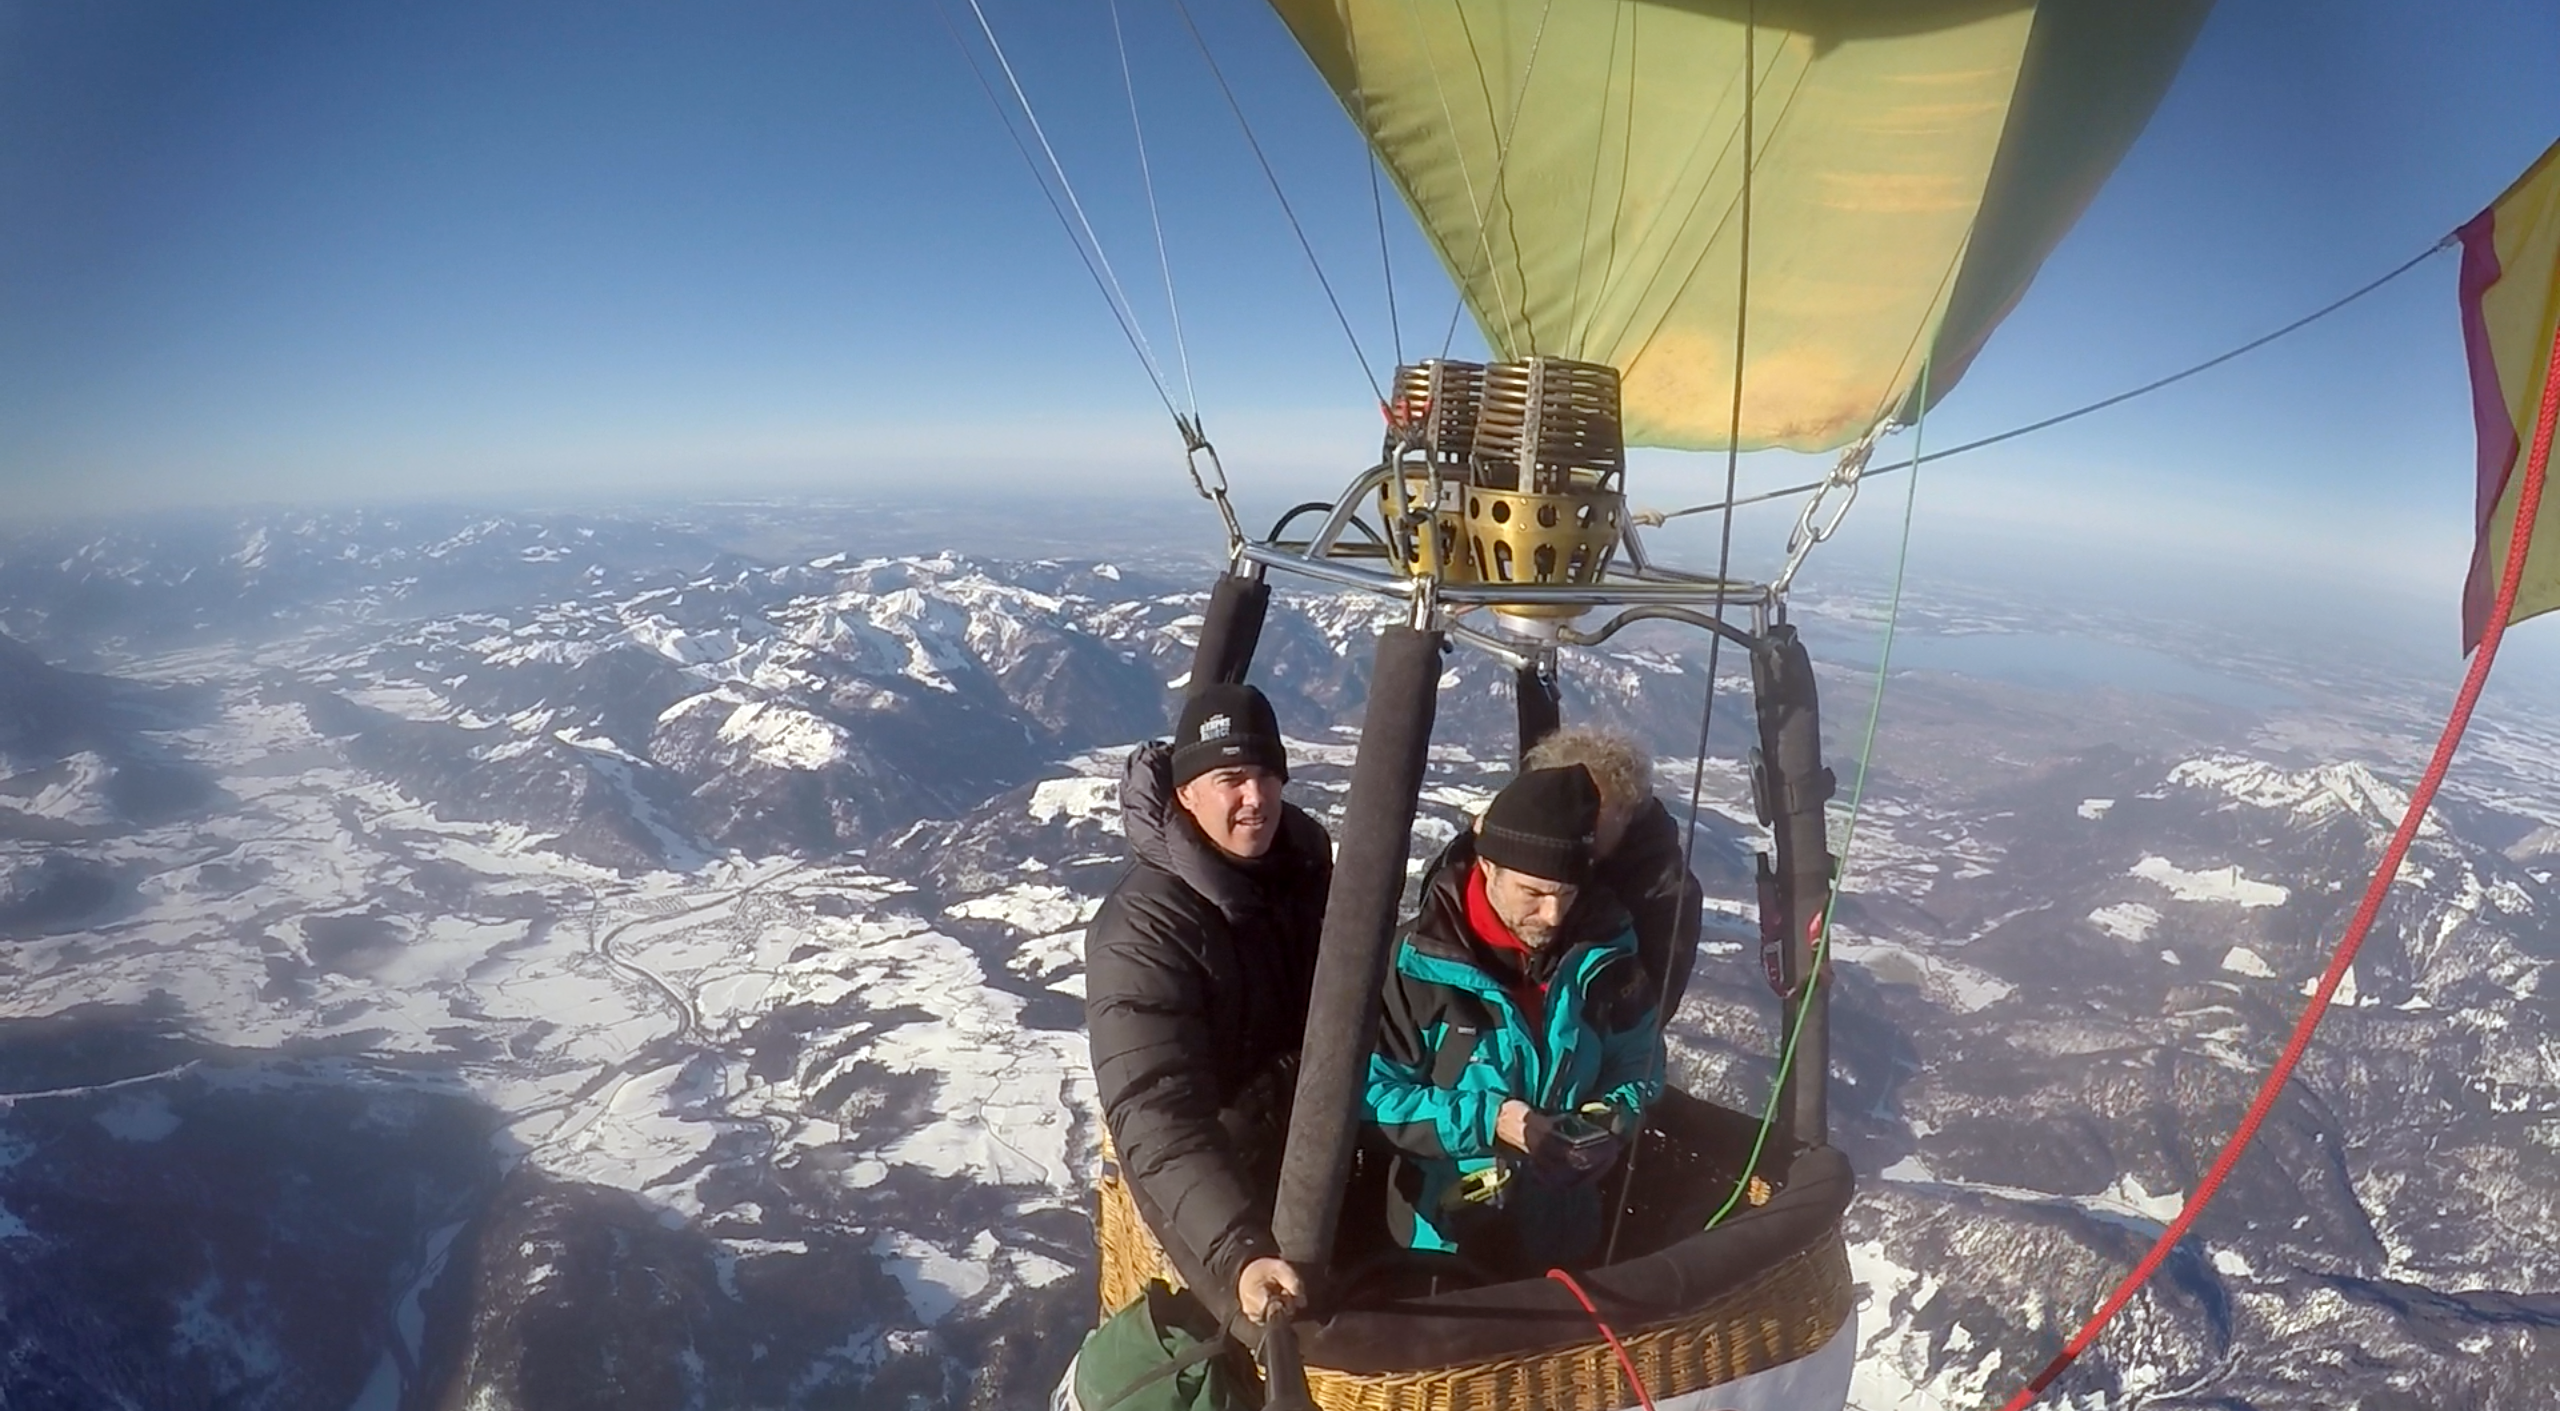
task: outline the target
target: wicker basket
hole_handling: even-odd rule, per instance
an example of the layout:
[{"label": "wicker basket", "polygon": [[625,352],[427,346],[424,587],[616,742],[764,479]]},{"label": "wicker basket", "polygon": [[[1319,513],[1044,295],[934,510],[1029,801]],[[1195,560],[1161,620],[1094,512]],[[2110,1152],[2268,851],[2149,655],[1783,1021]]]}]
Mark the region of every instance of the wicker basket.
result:
[{"label": "wicker basket", "polygon": [[[1836,1229],[1827,1239],[1777,1264],[1762,1278],[1672,1322],[1621,1336],[1627,1352],[1656,1402],[1719,1385],[1808,1356],[1827,1343],[1851,1315],[1853,1290],[1844,1241]],[[1605,1340],[1513,1358],[1425,1371],[1354,1375],[1309,1365],[1309,1390],[1323,1411],[1513,1411],[1529,1406],[1545,1411],[1617,1411],[1635,1401]]]},{"label": "wicker basket", "polygon": [[[1851,1315],[1854,1293],[1843,1235],[1835,1224],[1819,1241],[1771,1266],[1762,1276],[1687,1314],[1620,1333],[1627,1352],[1656,1402],[1707,1389],[1810,1356],[1829,1342]],[[1306,1368],[1310,1392],[1322,1411],[1589,1411],[1619,1411],[1635,1402],[1606,1341],[1595,1336],[1587,1342],[1511,1357],[1427,1370],[1354,1374],[1311,1363]],[[1182,1282],[1138,1212],[1105,1129],[1098,1187],[1097,1237],[1102,1311],[1106,1317],[1138,1299],[1151,1279],[1179,1288]],[[1767,1180],[1753,1176],[1747,1198],[1754,1207],[1768,1204],[1775,1192]]]},{"label": "wicker basket", "polygon": [[1097,1224],[1101,1308],[1106,1317],[1136,1301],[1149,1281],[1158,1279],[1177,1289],[1183,1284],[1137,1210],[1119,1168],[1107,1129],[1102,1134],[1102,1167],[1097,1183],[1098,1209]]}]

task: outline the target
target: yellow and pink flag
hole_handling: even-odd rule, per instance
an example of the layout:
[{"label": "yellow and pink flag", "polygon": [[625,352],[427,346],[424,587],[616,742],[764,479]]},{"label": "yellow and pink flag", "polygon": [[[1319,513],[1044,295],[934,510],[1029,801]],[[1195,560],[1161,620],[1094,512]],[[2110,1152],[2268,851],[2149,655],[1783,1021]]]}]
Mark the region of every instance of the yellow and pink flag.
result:
[{"label": "yellow and pink flag", "polygon": [[[2459,287],[2478,441],[2477,536],[2463,603],[2464,652],[2477,646],[2486,627],[2513,534],[2526,447],[2533,436],[2560,318],[2560,143],[2553,145],[2492,205],[2457,231],[2463,251]],[[2509,624],[2560,607],[2560,494],[2546,494],[2530,527],[2525,569]]]}]

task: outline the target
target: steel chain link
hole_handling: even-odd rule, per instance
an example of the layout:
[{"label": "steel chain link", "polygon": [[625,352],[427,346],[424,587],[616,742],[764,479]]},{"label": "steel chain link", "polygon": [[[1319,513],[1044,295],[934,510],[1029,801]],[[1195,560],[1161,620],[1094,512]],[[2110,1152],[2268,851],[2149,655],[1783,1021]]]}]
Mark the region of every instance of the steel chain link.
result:
[{"label": "steel chain link", "polygon": [[[1843,451],[1832,469],[1804,505],[1788,538],[1785,565],[1771,584],[1771,594],[1782,596],[1814,547],[1834,536],[1855,501],[1877,439],[1891,427],[1891,422],[1881,423]],[[1835,489],[1844,493],[1826,521],[1822,517],[1822,510]]]}]

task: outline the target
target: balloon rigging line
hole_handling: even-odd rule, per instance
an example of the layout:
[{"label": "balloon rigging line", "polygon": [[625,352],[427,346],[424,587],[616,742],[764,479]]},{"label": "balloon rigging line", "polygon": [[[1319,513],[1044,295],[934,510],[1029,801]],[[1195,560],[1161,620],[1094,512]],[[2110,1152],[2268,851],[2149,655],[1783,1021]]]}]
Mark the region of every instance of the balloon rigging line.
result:
[{"label": "balloon rigging line", "polygon": [[1769,1109],[1761,1112],[1761,1129],[1751,1142],[1751,1157],[1743,1161],[1743,1174],[1707,1228],[1717,1228],[1751,1186],[1751,1176],[1769,1142],[1769,1129],[1777,1120],[1777,1104],[1795,1064],[1795,1041],[1801,1036],[1826,964],[1830,966],[1830,914],[1838,911],[1838,897],[1848,882],[1848,863],[1859,848],[1859,816],[1866,808],[1866,770],[1876,758],[1876,723],[1884,717],[1884,680],[1894,658],[1894,625],[1902,621],[1902,582],[1912,557],[1912,514],[1920,503],[1920,467],[1928,434],[1928,379],[1931,361],[1920,361],[1920,410],[1912,427],[1912,478],[1902,482],[1902,542],[1894,550],[1894,593],[1884,609],[1884,642],[1876,650],[1876,681],[1866,693],[1866,730],[1859,741],[1859,774],[1848,788],[1848,824],[1841,834],[1841,855],[1830,879],[1830,899],[1812,936],[1812,967],[1805,970],[1805,999],[1796,1002],[1795,1023],[1787,1026],[1787,1050],[1778,1053],[1776,1081],[1769,1090]]},{"label": "balloon rigging line", "polygon": [[1379,164],[1373,149],[1367,161],[1374,216],[1379,242],[1382,272],[1394,356],[1397,367],[1403,366],[1404,358],[1391,257],[1379,181]]},{"label": "balloon rigging line", "polygon": [[[1521,299],[1519,322],[1532,350],[1538,345],[1527,285],[1527,275],[1512,209],[1505,196],[1509,155],[1517,134],[1555,0],[1545,0],[1524,66],[1497,149],[1489,199],[1489,209],[1478,218],[1481,231],[1495,208],[1503,212]],[[1472,28],[1466,22],[1464,8],[1453,9],[1472,54],[1476,48]],[[1488,272],[1492,273],[1492,258],[1489,246],[1489,230],[1484,231],[1488,241]],[[1476,66],[1482,91],[1483,66],[1480,59]]]},{"label": "balloon rigging line", "polygon": [[[1419,16],[1414,0],[1406,0],[1406,9],[1416,31],[1416,39],[1432,78],[1434,91],[1443,115],[1444,130],[1448,132],[1477,232],[1479,246],[1507,329],[1510,319],[1507,292],[1494,265],[1482,204],[1476,193],[1474,181],[1458,139],[1457,126],[1436,58],[1432,54],[1428,33]],[[1465,301],[1463,283],[1445,334],[1441,357],[1445,360]],[[1498,141],[1507,135],[1497,133]]]},{"label": "balloon rigging line", "polygon": [[[1450,139],[1477,231],[1479,247],[1502,314],[1504,335],[1509,335],[1512,318],[1507,292],[1493,254],[1487,207],[1477,196],[1473,179],[1458,143],[1456,122],[1436,59],[1431,53],[1427,34],[1412,0],[1406,2]],[[1519,116],[1539,55],[1554,0],[1548,0],[1542,8],[1507,122],[1497,134],[1496,164],[1490,178],[1493,200],[1499,201],[1513,139],[1517,134]],[[1447,358],[1465,302],[1463,287],[1446,327],[1440,357]],[[1452,9],[1472,50],[1473,38],[1462,9]],[[1486,93],[1488,123],[1492,119],[1491,95]],[[1522,292],[1524,325],[1527,296],[1524,277]],[[1516,263],[1519,242],[1513,241]],[[1482,63],[1476,65],[1481,81]]]},{"label": "balloon rigging line", "polygon": [[1317,279],[1376,399],[1383,407],[1386,397],[1333,287],[1246,116],[1184,0],[1173,0],[1174,8],[1181,17],[1234,116]]},{"label": "balloon rigging line", "polygon": [[1183,378],[1187,402],[1195,427],[1199,417],[1199,407],[1169,259],[1145,138],[1134,88],[1134,78],[1116,0],[1107,0],[1115,43],[1122,72],[1145,196],[1166,296],[1168,312]]},{"label": "balloon rigging line", "polygon": [[2468,727],[2516,601],[2536,525],[2560,407],[2560,334],[2555,334],[2504,568],[2495,602],[2466,675],[2429,762],[2347,928],[2285,1046],[2239,1124],[2198,1186],[2142,1259],[2058,1354],[2006,1403],[2004,1411],[2023,1411],[2093,1343],[2099,1333],[2150,1279],[2191,1228],[2250,1145],[2303,1056],[2389,892]]},{"label": "balloon rigging line", "polygon": [[[1747,4],[1744,43],[1743,163],[1741,168],[1735,354],[1728,446],[1738,444],[1744,397],[1750,279],[1753,167],[1751,144],[1755,115],[1750,78],[1755,72],[1756,0]],[[1702,810],[1703,778],[1713,719],[1723,633],[1719,630],[1710,636],[1701,724],[1695,755],[1682,851],[1681,904],[1685,910],[1694,867],[1698,822]],[[1667,960],[1657,981],[1656,1023],[1668,1032],[1672,966]],[[1733,519],[1730,509],[1724,514],[1716,582],[1729,582]],[[1613,1262],[1628,1203],[1624,1198],[1615,1207],[1603,1263]],[[1631,1191],[1641,1142],[1629,1151],[1623,1191]],[[1728,449],[1727,497],[1730,501],[1739,458]],[[1713,611],[1719,627],[1723,625],[1725,604],[1719,592]],[[1774,1116],[1776,1101],[1774,1093],[1768,1115]]]},{"label": "balloon rigging line", "polygon": [[1113,299],[1116,307],[1127,311],[1129,335],[1161,387],[1161,371],[1136,320],[1133,307],[1104,250],[1029,99],[978,0],[967,0],[1017,102],[1056,178],[1059,192],[1063,194],[1102,274],[1109,286],[1107,296]]},{"label": "balloon rigging line", "polygon": [[1926,396],[1931,363],[1924,359],[1921,376],[1922,399],[1915,423],[1914,473],[1907,485],[1894,577],[1840,852],[1835,865],[1831,899],[1823,908],[1813,938],[1811,961],[1780,1058],[1770,1095],[1750,1152],[1732,1193],[1705,1225],[1711,1229],[1722,1222],[1745,1196],[1766,1146],[1805,1025],[1827,964],[1831,929],[1838,898],[1847,881],[1874,750],[1904,587],[1916,505],[1917,467],[1924,455]]},{"label": "balloon rigging line", "polygon": [[[1618,347],[1649,345],[1671,320],[1682,295],[1706,267],[1703,258],[1683,268],[1678,260],[1655,261],[1633,295],[1616,301],[1623,306],[1607,344]],[[1675,214],[1666,208],[1654,211],[1632,243],[1641,249],[1653,244],[1657,230],[1674,236],[1690,227],[1708,225],[1707,212],[1713,192],[1712,181],[1701,181],[1683,209]],[[1811,58],[1797,62],[1781,93],[1773,93],[1777,112],[1765,130],[1773,135],[1783,127],[1797,102],[1802,99],[1814,69]],[[1783,37],[1775,46],[1767,74],[1754,70],[1746,78],[1753,99],[1762,85],[1778,86],[1791,54]],[[1692,147],[1691,160],[1705,151],[1715,129],[1703,125]],[[1709,248],[1723,229],[1727,216],[1717,216],[1709,229]],[[1653,309],[1641,338],[1633,333],[1647,306]],[[1739,155],[1743,165],[1757,164],[1758,151],[1746,150]],[[1657,301],[1655,293],[1676,276],[1666,295]]]},{"label": "balloon rigging line", "polygon": [[[1605,152],[1609,113],[1605,105],[1597,122],[1581,237],[1576,248],[1587,253],[1601,179],[1601,161]],[[1618,199],[1623,209],[1633,137],[1632,115],[1635,55],[1633,35],[1628,36],[1627,76],[1619,86],[1626,95],[1626,136],[1622,139]],[[1586,310],[1581,299],[1586,258],[1577,258],[1570,308],[1582,311],[1580,326],[1573,331],[1572,355],[1582,359],[1588,346],[1591,320],[1599,297],[1596,291],[1594,307]],[[1621,27],[1630,20],[1625,0],[1613,4],[1609,57],[1610,67],[1615,66]],[[1598,289],[1608,288],[1614,276],[1619,221],[1614,215],[1608,230],[1608,255]]]},{"label": "balloon rigging line", "polygon": [[[1164,380],[1121,298],[1115,297],[1116,279],[1106,279],[1107,263],[1097,268],[1098,250],[1088,250],[1057,196],[974,53],[953,22],[947,8],[937,0],[936,11],[1025,163],[1053,213],[1140,362],[1160,400],[1189,441],[1195,422],[1187,421],[1171,397]],[[969,1],[993,47],[994,35],[976,1]],[[1028,115],[1028,99],[1021,99]],[[996,51],[1000,61],[1003,55],[999,46]],[[1018,100],[1022,91],[1015,85]]]},{"label": "balloon rigging line", "polygon": [[[2272,343],[2339,311],[2406,274],[2437,253],[2454,247],[2458,238],[2450,234],[2383,275],[2320,308],[2262,336],[2172,374],[2088,404],[1940,452],[1940,461],[2057,426],[2163,389]],[[1639,523],[1656,524],[1680,517],[1734,508],[1816,491],[1827,482],[1818,480],[1736,498],[1729,491],[1726,500],[1664,512],[1647,512],[1637,516]],[[1870,477],[1913,468],[1916,457],[1864,471]]]},{"label": "balloon rigging line", "polygon": [[1395,366],[1401,368],[1405,362],[1402,343],[1387,225],[1384,216],[1379,174],[1380,163],[1377,156],[1367,100],[1367,85],[1360,66],[1356,22],[1345,12],[1344,29],[1351,62],[1353,90],[1357,100],[1355,117],[1362,139],[1379,250]]}]

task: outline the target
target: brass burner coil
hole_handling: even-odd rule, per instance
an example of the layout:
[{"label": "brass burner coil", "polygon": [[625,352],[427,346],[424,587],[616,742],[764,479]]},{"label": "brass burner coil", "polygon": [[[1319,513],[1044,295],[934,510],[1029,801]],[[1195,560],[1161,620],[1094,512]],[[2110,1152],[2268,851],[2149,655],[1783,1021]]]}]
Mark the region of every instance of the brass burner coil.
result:
[{"label": "brass burner coil", "polygon": [[[1417,514],[1392,554],[1404,574],[1458,584],[1475,581],[1461,526],[1462,503],[1479,413],[1485,369],[1481,364],[1447,359],[1432,359],[1398,368],[1388,408],[1389,422],[1387,453],[1402,476],[1403,503]],[[1391,478],[1378,491],[1380,521],[1393,526],[1399,517],[1398,484]]]},{"label": "brass burner coil", "polygon": [[1398,367],[1388,405],[1391,457],[1406,447],[1424,452],[1434,464],[1462,471],[1475,445],[1486,370],[1482,364],[1445,359],[1432,359]]},{"label": "brass burner coil", "polygon": [[[1405,529],[1390,552],[1403,574],[1451,583],[1587,586],[1601,581],[1625,529],[1624,458],[1618,374],[1608,366],[1557,358],[1536,357],[1487,365],[1436,358],[1398,368],[1388,406],[1390,475],[1377,492],[1380,518]],[[1514,618],[1571,619],[1584,609],[1553,606],[1500,608]]]},{"label": "brass burner coil", "polygon": [[1556,358],[1534,357],[1485,367],[1472,449],[1480,485],[1547,494],[1590,483],[1612,489],[1625,470],[1618,373],[1608,366]]}]

